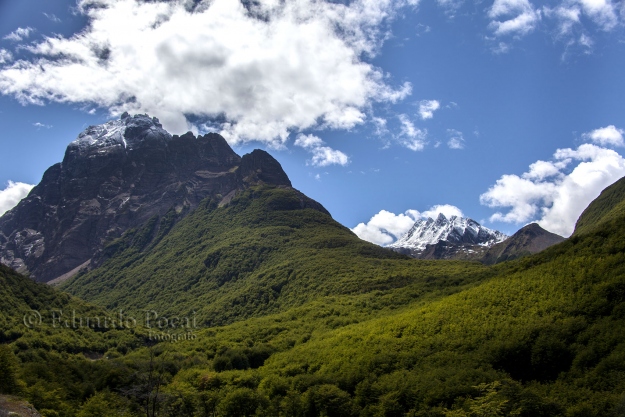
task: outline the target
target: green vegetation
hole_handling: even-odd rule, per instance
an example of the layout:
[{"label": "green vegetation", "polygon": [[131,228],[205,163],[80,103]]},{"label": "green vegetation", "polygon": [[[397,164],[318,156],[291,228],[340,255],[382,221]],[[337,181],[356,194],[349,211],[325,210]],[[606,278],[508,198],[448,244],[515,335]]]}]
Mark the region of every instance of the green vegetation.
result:
[{"label": "green vegetation", "polygon": [[578,220],[576,224],[574,235],[582,234],[597,228],[607,221],[625,218],[625,178],[623,178],[603,190],[599,197],[592,202],[584,211]]},{"label": "green vegetation", "polygon": [[[6,391],[21,394],[47,416],[376,416],[469,417],[496,416],[545,417],[620,417],[625,412],[625,262],[625,216],[615,211],[625,199],[625,192],[602,205],[595,228],[586,222],[583,232],[536,255],[488,267],[468,262],[410,260],[359,240],[325,214],[303,207],[296,194],[289,189],[259,187],[243,193],[223,208],[211,200],[172,227],[173,221],[158,219],[110,244],[105,265],[70,282],[66,289],[103,307],[92,307],[63,293],[35,284],[3,268],[1,295],[16,307],[0,309],[5,323],[0,365],[9,376]],[[76,308],[83,315],[108,314],[100,308],[133,312],[148,308],[167,318],[197,312],[198,327],[118,328],[24,328],[20,308],[43,308]],[[181,340],[156,343],[153,333],[178,335],[183,331]],[[161,233],[161,223],[172,229]]]},{"label": "green vegetation", "polygon": [[360,240],[350,231],[322,212],[302,206],[299,195],[290,188],[255,187],[240,194],[225,207],[218,207],[216,200],[208,200],[174,227],[167,235],[149,242],[152,236],[162,236],[161,232],[155,232],[156,219],[150,220],[142,230],[132,230],[108,246],[107,250],[114,255],[100,268],[72,280],[63,288],[82,299],[110,309],[124,308],[138,314],[145,310],[153,310],[163,317],[191,315],[195,312],[201,325],[214,326],[285,310],[325,296],[370,293],[377,290],[384,291],[416,284],[426,293],[434,288],[458,285],[492,275],[486,267],[478,264],[454,262],[430,262],[416,263],[409,258]]}]

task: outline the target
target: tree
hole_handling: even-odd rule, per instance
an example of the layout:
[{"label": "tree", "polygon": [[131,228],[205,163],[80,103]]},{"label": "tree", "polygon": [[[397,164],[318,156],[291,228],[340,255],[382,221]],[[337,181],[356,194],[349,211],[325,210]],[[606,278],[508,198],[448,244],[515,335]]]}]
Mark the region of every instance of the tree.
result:
[{"label": "tree", "polygon": [[0,345],[0,393],[5,394],[17,394],[20,390],[20,384],[17,376],[18,366],[17,359],[8,345]]}]

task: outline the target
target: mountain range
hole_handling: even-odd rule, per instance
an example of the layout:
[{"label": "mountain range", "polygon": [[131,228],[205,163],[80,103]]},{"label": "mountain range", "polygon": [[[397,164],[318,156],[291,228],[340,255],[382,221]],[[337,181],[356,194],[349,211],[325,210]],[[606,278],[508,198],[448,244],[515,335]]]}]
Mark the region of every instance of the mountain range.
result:
[{"label": "mountain range", "polygon": [[[507,239],[469,219],[442,217],[418,222],[405,239],[416,251],[467,254],[467,247],[481,248],[479,262],[450,259],[417,259],[362,241],[332,218],[323,206],[294,189],[278,162],[262,150],[238,157],[219,135],[170,137],[153,117],[124,115],[120,120],[89,128],[69,145],[63,162],[50,168],[39,185],[20,204],[0,218],[0,255],[11,268],[0,265],[0,413],[8,397],[16,410],[36,408],[44,417],[131,416],[418,416],[621,417],[625,409],[625,333],[618,331],[625,326],[625,178],[606,189],[583,213],[571,238],[564,240],[530,224]],[[33,279],[60,284],[53,287]]]},{"label": "mountain range", "polygon": [[498,231],[492,230],[481,225],[473,219],[456,216],[447,217],[441,213],[436,220],[430,218],[417,220],[410,230],[393,243],[387,247],[397,252],[419,259],[443,259],[476,260],[489,264],[501,262],[540,252],[552,245],[562,242],[564,238],[544,230],[537,224],[533,223],[522,228],[512,236],[508,236]]}]

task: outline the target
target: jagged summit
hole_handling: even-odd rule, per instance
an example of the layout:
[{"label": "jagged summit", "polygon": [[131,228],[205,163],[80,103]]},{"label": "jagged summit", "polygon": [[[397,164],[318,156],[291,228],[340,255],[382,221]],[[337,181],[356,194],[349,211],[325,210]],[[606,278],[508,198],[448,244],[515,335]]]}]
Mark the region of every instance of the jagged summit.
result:
[{"label": "jagged summit", "polygon": [[[430,218],[417,220],[409,231],[388,247],[392,249],[419,257],[432,246],[436,245],[448,247],[463,247],[474,251],[471,247],[489,247],[506,239],[508,236],[498,231],[492,230],[483,226],[469,218],[454,216],[447,218],[442,212],[436,219]],[[435,258],[440,256],[431,254]]]},{"label": "jagged summit", "polygon": [[[180,136],[170,134],[163,129],[157,118],[146,115],[129,116],[126,112],[120,119],[89,127],[68,145],[63,161],[50,167],[44,174],[41,182],[17,206],[0,217],[0,262],[41,281],[67,278],[82,269],[97,266],[99,256],[104,246],[127,231],[155,219],[157,230],[165,218],[174,223],[196,208],[203,199],[209,197],[227,204],[237,192],[258,184],[291,187],[291,182],[279,163],[265,151],[257,150],[241,157],[234,152],[222,136],[212,133],[196,137],[190,132]],[[320,204],[307,202],[307,206],[326,212]]]}]

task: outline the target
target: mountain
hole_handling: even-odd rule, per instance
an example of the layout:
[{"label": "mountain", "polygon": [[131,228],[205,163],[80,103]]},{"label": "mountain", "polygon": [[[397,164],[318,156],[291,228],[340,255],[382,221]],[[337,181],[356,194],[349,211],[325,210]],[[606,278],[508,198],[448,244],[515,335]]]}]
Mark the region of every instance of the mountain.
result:
[{"label": "mountain", "polygon": [[513,235],[505,240],[490,247],[482,258],[482,262],[489,264],[493,264],[521,257],[540,252],[549,247],[565,240],[565,238],[547,231],[534,222],[523,227]]},{"label": "mountain", "polygon": [[576,224],[573,236],[587,233],[593,229],[607,222],[610,222],[625,216],[625,178],[622,178],[603,190],[597,199],[596,199],[583,211]]},{"label": "mountain", "polygon": [[[277,161],[257,150],[234,165],[236,188],[225,196],[211,193],[188,209],[159,211],[103,243],[88,267],[56,287],[44,286],[0,265],[1,366],[12,369],[22,396],[45,416],[141,415],[180,416],[452,416],[587,417],[622,416],[625,405],[625,324],[625,217],[617,211],[625,199],[617,195],[600,205],[584,232],[536,254],[490,266],[476,262],[413,259],[358,239],[350,230],[335,222],[323,207],[288,185]],[[152,328],[55,327],[48,317],[59,310],[85,317],[138,312],[159,318]],[[437,229],[423,235],[446,238],[433,244],[424,239],[426,249],[452,247],[461,252],[499,239],[478,240],[481,231],[470,220],[442,219]],[[189,338],[180,338],[180,317],[192,314],[198,318]],[[42,309],[46,325],[29,329],[24,314]]]},{"label": "mountain", "polygon": [[[265,152],[257,150],[241,158],[229,146],[223,137],[213,133],[195,138],[190,132],[181,136],[171,135],[163,129],[158,119],[143,115],[129,116],[126,112],[121,118],[98,126],[90,126],[67,147],[63,161],[49,168],[38,185],[14,208],[0,217],[0,262],[39,281],[61,281],[74,275],[82,269],[91,269],[100,265],[103,246],[124,234],[122,233],[153,220],[153,232],[163,234],[178,221],[196,208],[202,200],[209,197],[221,204],[228,202],[237,192],[253,184],[267,184],[290,187],[291,183],[278,162]],[[308,200],[317,209],[327,213],[321,205]]]},{"label": "mountain", "polygon": [[417,220],[409,231],[388,247],[398,252],[420,259],[474,259],[482,255],[487,248],[506,239],[506,235],[500,232],[489,229],[469,218],[454,216],[448,217],[440,213],[436,220],[430,218]]},{"label": "mountain", "polygon": [[305,197],[291,188],[262,185],[241,191],[226,204],[220,205],[218,199],[206,199],[191,213],[177,224],[163,237],[152,242],[142,236],[155,236],[149,223],[141,229],[129,231],[105,247],[106,261],[98,268],[67,281],[61,288],[78,297],[110,309],[122,308],[135,311],[154,310],[165,316],[197,313],[198,321],[213,326],[265,315],[302,305],[320,297],[387,291],[407,285],[445,286],[448,281],[481,279],[488,274],[484,266],[476,264],[459,266],[453,263],[421,262],[361,240],[348,229],[335,221],[327,213],[311,208]]}]

